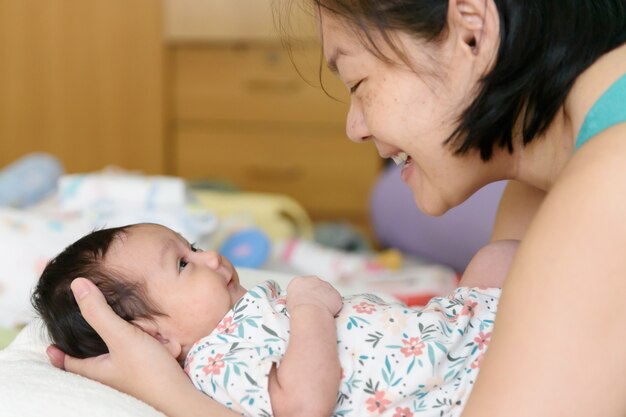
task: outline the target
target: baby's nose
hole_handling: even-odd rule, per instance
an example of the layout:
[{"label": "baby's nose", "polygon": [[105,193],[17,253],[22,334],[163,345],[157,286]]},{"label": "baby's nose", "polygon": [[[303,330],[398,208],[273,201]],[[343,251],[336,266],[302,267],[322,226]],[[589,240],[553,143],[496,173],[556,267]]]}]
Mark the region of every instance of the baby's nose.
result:
[{"label": "baby's nose", "polygon": [[212,250],[209,250],[198,253],[202,258],[204,262],[209,268],[216,269],[221,265],[221,255],[216,251]]}]

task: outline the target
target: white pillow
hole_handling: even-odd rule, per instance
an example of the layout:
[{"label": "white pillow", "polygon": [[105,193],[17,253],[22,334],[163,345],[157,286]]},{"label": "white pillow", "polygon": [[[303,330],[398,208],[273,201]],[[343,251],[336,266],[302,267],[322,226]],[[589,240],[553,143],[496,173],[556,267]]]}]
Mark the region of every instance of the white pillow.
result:
[{"label": "white pillow", "polygon": [[[164,417],[164,415],[141,401],[113,389],[107,386],[80,376],[54,368],[49,362],[45,350],[49,343],[42,321],[37,318],[28,324],[8,347],[0,352],[0,416],[45,417]],[[284,289],[292,276],[283,273],[238,269],[243,286],[249,288],[261,280],[275,279]]]},{"label": "white pillow", "polygon": [[164,415],[146,404],[136,399],[97,382],[54,368],[49,362],[44,350],[49,343],[46,337],[42,322],[36,318],[23,329],[10,346],[0,352],[0,416],[41,417],[80,417],[84,416],[97,417],[164,417]]}]

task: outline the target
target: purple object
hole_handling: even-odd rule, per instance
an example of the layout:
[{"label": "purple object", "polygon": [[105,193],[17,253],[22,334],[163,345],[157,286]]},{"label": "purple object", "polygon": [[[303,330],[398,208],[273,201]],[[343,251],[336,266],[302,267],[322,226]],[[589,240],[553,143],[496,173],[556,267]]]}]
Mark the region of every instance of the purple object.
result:
[{"label": "purple object", "polygon": [[497,209],[506,181],[501,181],[485,186],[461,205],[450,210],[442,217],[430,217],[419,211],[415,204],[411,191],[401,180],[399,167],[392,166],[383,172],[374,187],[370,202],[373,227],[379,244],[385,247],[393,247],[405,253],[416,255],[427,260],[451,266],[457,271],[462,272],[474,254],[489,241]]}]

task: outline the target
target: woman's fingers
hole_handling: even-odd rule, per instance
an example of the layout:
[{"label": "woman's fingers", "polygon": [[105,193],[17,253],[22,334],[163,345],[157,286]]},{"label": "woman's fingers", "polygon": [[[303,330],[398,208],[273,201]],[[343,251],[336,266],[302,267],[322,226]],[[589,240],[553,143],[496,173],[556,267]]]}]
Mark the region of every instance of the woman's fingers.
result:
[{"label": "woman's fingers", "polygon": [[108,354],[94,358],[82,359],[78,359],[66,354],[57,347],[53,345],[49,345],[46,350],[46,353],[52,365],[56,367],[91,379],[95,379],[104,382],[102,378],[106,378],[102,368],[104,363],[103,358],[108,357]]},{"label": "woman's fingers", "polygon": [[128,332],[134,330],[133,326],[117,316],[107,303],[101,291],[90,280],[83,278],[77,278],[72,281],[71,286],[72,291],[80,309],[81,313],[85,319],[101,337],[109,349],[109,351],[114,351],[118,342],[123,339]]},{"label": "woman's fingers", "polygon": [[109,358],[109,354],[104,354],[99,356],[83,359],[78,359],[66,354],[64,360],[64,368],[65,370],[85,377],[91,379],[96,380],[107,385],[112,385],[110,377],[115,377],[113,368],[111,370],[111,365],[107,359]]},{"label": "woman's fingers", "polygon": [[46,353],[52,365],[60,369],[64,369],[65,353],[52,344],[46,349]]}]

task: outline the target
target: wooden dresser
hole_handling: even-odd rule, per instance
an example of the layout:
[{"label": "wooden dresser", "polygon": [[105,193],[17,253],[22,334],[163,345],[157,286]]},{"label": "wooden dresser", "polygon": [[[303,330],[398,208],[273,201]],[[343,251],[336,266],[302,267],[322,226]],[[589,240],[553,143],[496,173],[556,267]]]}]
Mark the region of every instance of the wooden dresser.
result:
[{"label": "wooden dresser", "polygon": [[345,116],[348,107],[346,89],[325,70],[324,85],[334,99],[325,94],[319,86],[318,75],[321,53],[311,17],[295,25],[309,28],[299,32],[290,57],[273,24],[270,0],[92,0],[87,2],[7,0],[0,2],[0,90],[0,167],[31,151],[47,151],[60,158],[68,172],[93,171],[110,164],[151,174],[166,173],[192,179],[225,181],[246,190],[287,194],[302,204],[314,220],[348,220],[366,226],[369,193],[382,165],[372,144],[358,145],[349,142],[345,135]]},{"label": "wooden dresser", "polygon": [[98,171],[109,164],[153,174],[163,172],[165,166],[164,131],[164,76],[163,14],[160,0],[98,0],[80,1],[52,0],[0,0],[0,168],[25,154],[36,151],[48,152],[59,158],[68,172]]},{"label": "wooden dresser", "polygon": [[[171,125],[173,173],[188,178],[203,178],[224,180],[247,190],[288,194],[302,204],[314,219],[348,219],[363,226],[367,220],[368,195],[379,171],[381,161],[372,145],[355,145],[345,137],[346,98],[342,88],[335,80],[323,84],[345,102],[329,97],[320,89],[307,84],[297,72],[289,55],[280,44],[268,43],[246,44],[194,44],[173,46],[171,52],[173,101]],[[302,53],[319,58],[319,46],[312,45],[293,52],[297,56]]]}]

